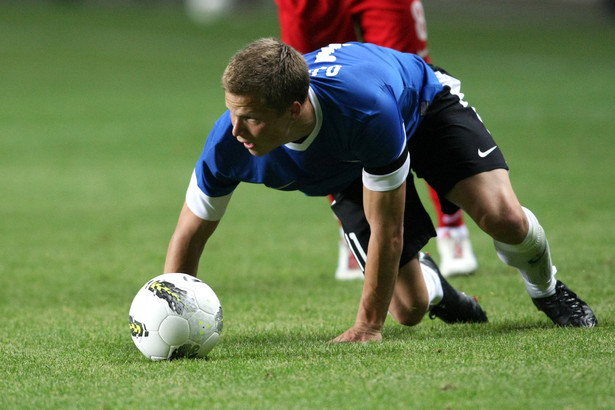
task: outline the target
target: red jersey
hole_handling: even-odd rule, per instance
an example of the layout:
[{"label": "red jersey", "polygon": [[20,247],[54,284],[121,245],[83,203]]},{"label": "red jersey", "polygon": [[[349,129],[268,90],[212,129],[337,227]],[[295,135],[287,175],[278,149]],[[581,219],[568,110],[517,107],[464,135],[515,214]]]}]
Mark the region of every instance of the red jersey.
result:
[{"label": "red jersey", "polygon": [[352,41],[363,41],[398,50],[417,54],[429,62],[426,23],[421,0],[276,0],[278,7],[282,41],[292,46],[303,53],[310,52],[332,43],[342,43]]}]

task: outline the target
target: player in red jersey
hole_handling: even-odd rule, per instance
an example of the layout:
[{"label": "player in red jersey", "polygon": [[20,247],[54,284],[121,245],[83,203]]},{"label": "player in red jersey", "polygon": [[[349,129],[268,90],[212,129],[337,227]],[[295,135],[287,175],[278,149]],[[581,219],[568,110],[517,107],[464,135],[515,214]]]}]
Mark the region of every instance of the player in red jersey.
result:
[{"label": "player in red jersey", "polygon": [[[276,0],[278,8],[282,42],[283,41],[303,53],[311,52],[331,43],[343,43],[351,41],[362,41],[419,55],[427,62],[431,63],[428,51],[426,20],[421,0]],[[440,269],[443,276],[468,275],[479,267],[469,239],[468,230],[463,220],[462,211],[446,202],[442,203],[434,190],[429,186],[429,190],[437,216],[437,244],[440,257]],[[340,240],[338,264],[335,276],[339,279],[355,279],[364,277],[344,240]]]}]

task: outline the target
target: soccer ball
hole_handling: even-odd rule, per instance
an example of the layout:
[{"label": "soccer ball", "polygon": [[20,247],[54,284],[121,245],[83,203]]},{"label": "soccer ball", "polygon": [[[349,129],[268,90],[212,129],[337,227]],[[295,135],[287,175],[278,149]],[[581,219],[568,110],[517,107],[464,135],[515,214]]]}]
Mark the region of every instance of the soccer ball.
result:
[{"label": "soccer ball", "polygon": [[138,292],[132,302],[129,313],[130,332],[135,345],[144,355],[154,361],[172,359],[183,357],[193,358],[206,356],[218,342],[223,326],[223,313],[218,297],[210,287],[202,281],[192,276],[181,273],[168,273],[156,277],[147,282]]}]

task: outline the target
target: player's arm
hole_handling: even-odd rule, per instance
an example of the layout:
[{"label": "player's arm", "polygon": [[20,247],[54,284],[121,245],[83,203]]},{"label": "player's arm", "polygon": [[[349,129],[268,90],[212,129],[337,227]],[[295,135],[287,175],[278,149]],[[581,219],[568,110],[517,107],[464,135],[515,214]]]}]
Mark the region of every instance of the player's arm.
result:
[{"label": "player's arm", "polygon": [[387,316],[399,268],[399,264],[403,243],[403,221],[405,198],[405,184],[391,191],[377,192],[364,188],[364,205],[366,216],[370,226],[371,233],[368,250],[364,285],[355,325],[342,336],[341,341],[368,341],[381,339],[381,330]]},{"label": "player's arm", "polygon": [[403,246],[403,224],[405,204],[406,179],[409,169],[409,157],[406,150],[392,166],[393,172],[380,175],[372,175],[364,172],[364,190],[363,197],[365,214],[371,230],[366,263],[364,286],[355,324],[347,331],[334,340],[340,342],[368,341],[381,339],[381,330],[387,315],[392,296],[399,267],[399,263]]},{"label": "player's arm", "polygon": [[164,269],[165,273],[179,272],[197,276],[199,260],[207,241],[212,235],[220,221],[210,221],[202,219],[195,215],[184,202],[175,231],[171,238],[168,249]]},{"label": "player's arm", "polygon": [[199,187],[195,170],[192,175],[186,194],[186,199],[180,214],[178,222],[169,244],[164,270],[165,273],[179,272],[196,276],[200,258],[206,243],[214,232],[224,214],[233,192],[219,197],[210,197]]}]

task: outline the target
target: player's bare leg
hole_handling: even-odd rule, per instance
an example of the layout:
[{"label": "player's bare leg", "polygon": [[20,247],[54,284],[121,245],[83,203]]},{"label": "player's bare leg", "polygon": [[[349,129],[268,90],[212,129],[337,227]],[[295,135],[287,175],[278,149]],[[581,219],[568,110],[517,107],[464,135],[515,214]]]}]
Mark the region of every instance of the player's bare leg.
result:
[{"label": "player's bare leg", "polygon": [[458,182],[448,194],[447,199],[461,207],[477,223],[479,227],[493,238],[497,253],[502,261],[518,270],[523,277],[527,291],[536,306],[546,314],[556,324],[561,326],[590,327],[597,325],[597,321],[591,309],[561,282],[555,279],[556,270],[552,263],[550,249],[543,229],[532,212],[521,206],[513,190],[506,170],[497,169],[475,175]]},{"label": "player's bare leg", "polygon": [[476,300],[453,288],[440,273],[435,261],[426,254],[420,253],[419,258],[414,258],[400,269],[389,311],[394,318],[400,323],[409,326],[417,325],[428,311],[431,318],[437,317],[448,323],[480,323],[487,322],[486,315]]}]

